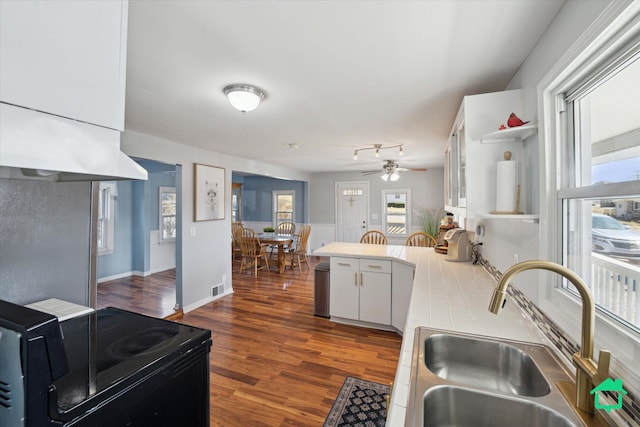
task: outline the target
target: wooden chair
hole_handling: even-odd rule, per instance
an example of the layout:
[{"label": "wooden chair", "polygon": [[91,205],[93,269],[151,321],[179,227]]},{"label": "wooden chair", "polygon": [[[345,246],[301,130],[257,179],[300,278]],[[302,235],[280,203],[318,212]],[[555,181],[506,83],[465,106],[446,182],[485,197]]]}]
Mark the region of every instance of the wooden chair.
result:
[{"label": "wooden chair", "polygon": [[[266,250],[266,246],[261,245],[258,235],[254,230],[247,228],[243,228],[238,231],[240,245],[242,253],[241,254],[242,259],[240,269],[241,274],[243,270],[254,267],[254,274],[257,278],[257,271],[264,268],[269,269],[269,265]],[[264,265],[258,266],[261,259],[264,260]]]},{"label": "wooden chair", "polygon": [[408,246],[431,247],[435,247],[437,242],[433,236],[424,232],[415,232],[409,236],[406,240],[405,245]]},{"label": "wooden chair", "polygon": [[381,232],[377,230],[370,230],[363,235],[360,240],[360,243],[370,244],[374,244],[387,245],[387,239],[385,235]]},{"label": "wooden chair", "polygon": [[242,230],[243,224],[239,222],[233,222],[232,225],[232,261],[237,259],[241,257],[242,251],[240,245],[239,236],[240,238],[239,230]]},{"label": "wooden chair", "polygon": [[291,256],[291,268],[293,269],[295,266],[297,261],[298,268],[302,271],[301,266],[302,263],[306,263],[309,272],[310,268],[307,256],[307,245],[311,229],[310,225],[303,225],[300,229],[299,233],[297,236],[295,245],[287,254]]},{"label": "wooden chair", "polygon": [[[277,227],[275,231],[275,235],[284,235],[291,236],[295,235],[296,227],[294,223],[290,222],[281,222]],[[276,245],[270,245],[270,257],[275,253],[277,254],[278,246]],[[283,249],[286,251],[290,249],[286,244]]]}]

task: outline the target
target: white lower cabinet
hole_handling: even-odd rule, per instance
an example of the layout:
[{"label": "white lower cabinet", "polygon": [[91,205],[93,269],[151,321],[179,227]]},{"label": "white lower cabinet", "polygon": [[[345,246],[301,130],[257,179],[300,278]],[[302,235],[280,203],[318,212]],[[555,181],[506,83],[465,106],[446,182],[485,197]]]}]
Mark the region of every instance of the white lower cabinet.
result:
[{"label": "white lower cabinet", "polygon": [[391,325],[391,261],[384,260],[363,258],[331,257],[330,284],[330,315],[343,318],[387,325]]},{"label": "white lower cabinet", "polygon": [[392,281],[391,310],[392,317],[391,320],[391,325],[399,331],[403,331],[406,321],[411,295],[412,288],[414,279],[415,267],[405,264],[397,262],[392,262]]}]

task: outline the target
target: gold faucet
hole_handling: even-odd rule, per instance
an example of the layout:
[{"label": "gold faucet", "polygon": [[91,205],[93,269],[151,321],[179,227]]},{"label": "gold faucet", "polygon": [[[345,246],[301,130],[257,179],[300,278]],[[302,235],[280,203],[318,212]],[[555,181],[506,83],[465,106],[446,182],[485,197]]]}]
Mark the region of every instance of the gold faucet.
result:
[{"label": "gold faucet", "polygon": [[582,301],[582,323],[580,352],[573,355],[573,361],[576,367],[576,408],[591,414],[595,412],[593,397],[590,393],[593,387],[597,385],[609,376],[610,351],[601,350],[599,355],[598,364],[593,360],[595,307],[592,295],[587,285],[577,274],[565,267],[548,261],[533,260],[519,263],[512,266],[504,273],[493,293],[489,307],[489,311],[498,315],[506,302],[506,290],[511,278],[519,272],[532,269],[544,269],[560,274],[571,282],[577,289]]}]

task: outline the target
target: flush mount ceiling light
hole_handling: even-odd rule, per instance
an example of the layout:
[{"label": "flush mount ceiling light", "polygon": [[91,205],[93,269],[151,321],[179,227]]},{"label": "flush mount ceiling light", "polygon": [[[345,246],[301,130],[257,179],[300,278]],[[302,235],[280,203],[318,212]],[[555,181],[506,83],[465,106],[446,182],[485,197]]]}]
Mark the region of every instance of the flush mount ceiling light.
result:
[{"label": "flush mount ceiling light", "polygon": [[243,113],[255,110],[266,96],[264,91],[254,86],[243,84],[236,84],[227,86],[222,90],[227,97],[232,106]]},{"label": "flush mount ceiling light", "polygon": [[403,144],[399,144],[391,146],[384,147],[382,144],[373,144],[373,146],[371,147],[360,148],[355,150],[354,152],[353,159],[356,160],[358,159],[358,154],[360,151],[371,150],[375,150],[375,157],[378,158],[380,154],[380,150],[384,150],[388,149],[399,148],[399,153],[397,153],[401,156],[404,154],[403,149]]}]

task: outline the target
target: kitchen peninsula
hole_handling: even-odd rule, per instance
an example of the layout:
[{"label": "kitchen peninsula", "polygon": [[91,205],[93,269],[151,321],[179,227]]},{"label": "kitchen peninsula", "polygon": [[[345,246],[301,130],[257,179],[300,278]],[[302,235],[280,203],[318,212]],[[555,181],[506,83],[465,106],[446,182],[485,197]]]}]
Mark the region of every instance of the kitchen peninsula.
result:
[{"label": "kitchen peninsula", "polygon": [[[391,245],[373,245],[354,243],[334,242],[317,249],[313,254],[332,257],[332,266],[336,259],[368,260],[385,261],[412,267],[415,271],[404,326],[398,329],[403,335],[402,349],[396,373],[386,426],[404,426],[408,398],[414,334],[416,327],[425,326],[432,328],[547,344],[548,342],[530,320],[525,317],[519,307],[509,300],[501,316],[492,315],[487,309],[496,281],[480,266],[465,262],[447,262],[444,255],[435,253],[432,248],[410,247]],[[343,286],[354,287],[352,281],[348,283],[332,283],[330,287]],[[391,277],[392,286],[399,284]],[[390,304],[393,308],[393,301],[389,298]]]}]

